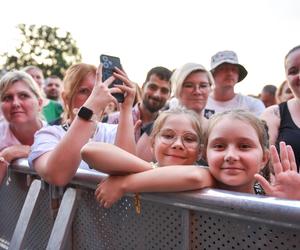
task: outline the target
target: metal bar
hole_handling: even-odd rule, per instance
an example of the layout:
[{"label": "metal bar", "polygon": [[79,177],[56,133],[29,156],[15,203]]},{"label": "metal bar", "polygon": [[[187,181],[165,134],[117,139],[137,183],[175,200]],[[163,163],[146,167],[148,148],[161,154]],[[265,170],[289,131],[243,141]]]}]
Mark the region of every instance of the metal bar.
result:
[{"label": "metal bar", "polygon": [[[276,224],[288,227],[300,228],[300,201],[281,199],[265,196],[259,196],[248,194],[208,188],[206,189],[193,192],[143,194],[142,198],[146,200],[163,203],[164,204],[187,209],[199,211],[208,211],[216,213],[225,213],[234,217],[244,218],[260,222],[268,221],[272,224]],[[88,171],[79,169],[71,182],[74,185],[94,189],[99,181],[106,177],[104,173]],[[26,166],[22,166],[21,171]]]},{"label": "metal bar", "polygon": [[23,241],[29,225],[32,218],[33,212],[36,206],[38,200],[41,193],[41,181],[39,180],[34,180],[31,185],[29,191],[27,195],[22,209],[15,229],[10,244],[9,249],[22,249],[22,247]]},{"label": "metal bar", "polygon": [[183,250],[190,249],[190,211],[186,209],[182,209],[182,231],[183,229],[182,236],[183,241],[182,248]]},{"label": "metal bar", "polygon": [[77,190],[72,188],[68,188],[64,194],[62,200],[54,225],[52,229],[52,230],[49,241],[46,249],[50,250],[52,249],[54,250],[65,249],[66,243],[68,243],[68,237],[70,234],[72,226],[73,219],[76,209],[78,195],[78,191]]}]

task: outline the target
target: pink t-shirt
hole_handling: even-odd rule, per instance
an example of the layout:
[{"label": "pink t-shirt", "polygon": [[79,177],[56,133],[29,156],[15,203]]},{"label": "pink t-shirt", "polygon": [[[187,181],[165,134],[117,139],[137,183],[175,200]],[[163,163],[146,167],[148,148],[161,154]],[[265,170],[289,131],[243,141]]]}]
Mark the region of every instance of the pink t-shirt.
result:
[{"label": "pink t-shirt", "polygon": [[0,121],[0,139],[1,137],[0,144],[0,151],[9,146],[15,145],[19,145],[21,144],[18,140],[14,135],[10,129],[9,127],[9,123],[6,120],[2,119]]}]

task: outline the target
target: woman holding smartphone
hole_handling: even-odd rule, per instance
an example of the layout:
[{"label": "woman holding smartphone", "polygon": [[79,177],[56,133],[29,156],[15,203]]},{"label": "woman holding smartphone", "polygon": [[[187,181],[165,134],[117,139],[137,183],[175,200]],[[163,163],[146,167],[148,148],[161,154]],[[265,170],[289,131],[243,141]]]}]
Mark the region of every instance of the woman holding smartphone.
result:
[{"label": "woman holding smartphone", "polygon": [[[98,71],[95,66],[82,63],[71,66],[67,71],[64,80],[64,89],[62,96],[65,109],[63,124],[59,126],[49,126],[39,131],[35,136],[35,140],[29,158],[29,163],[45,181],[55,185],[62,186],[67,184],[74,176],[78,168],[89,169],[86,163],[81,160],[80,151],[83,146],[89,141],[100,141],[109,143],[113,143],[129,152],[135,153],[135,145],[131,111],[132,103],[135,96],[135,90],[134,85],[128,78],[124,72],[116,68],[114,74],[102,83],[102,65],[98,66]],[[116,103],[116,99],[112,95],[112,93],[124,92],[125,100],[120,106],[121,115],[119,125],[106,124],[99,122],[102,113],[108,104],[112,101]],[[120,80],[125,84],[112,88],[107,88],[116,79]]]}]

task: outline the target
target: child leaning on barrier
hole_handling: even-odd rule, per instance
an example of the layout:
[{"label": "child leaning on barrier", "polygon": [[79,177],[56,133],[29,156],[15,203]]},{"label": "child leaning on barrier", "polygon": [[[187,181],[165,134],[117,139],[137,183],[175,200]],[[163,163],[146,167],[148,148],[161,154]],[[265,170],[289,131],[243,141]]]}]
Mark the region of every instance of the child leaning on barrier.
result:
[{"label": "child leaning on barrier", "polygon": [[[196,162],[200,157],[201,145],[203,141],[202,130],[199,117],[194,111],[180,107],[173,109],[162,112],[156,120],[154,124],[150,139],[152,147],[157,163],[153,164],[143,160],[117,147],[103,143],[87,143],[81,151],[82,157],[92,168],[113,175],[121,175],[133,173],[139,173],[138,176],[143,183],[144,176],[148,180],[147,174],[152,172],[151,181],[145,181],[142,190],[137,186],[138,191],[179,191],[184,188],[188,190],[194,189],[196,184],[201,184],[195,188],[203,188],[207,186],[211,186],[213,180],[206,183],[194,179],[195,172],[201,171],[201,178],[210,180],[209,173],[206,169],[195,166]],[[174,179],[167,177],[170,171],[179,176],[185,173],[188,180],[183,179],[174,183]],[[124,193],[121,189],[113,195],[114,200],[106,203],[105,207],[108,207],[122,196]],[[107,179],[108,188],[112,182],[118,183],[118,180],[123,181],[123,176],[114,176]],[[187,172],[185,168],[188,164],[191,170]],[[170,170],[169,165],[177,165]]]},{"label": "child leaning on barrier", "polygon": [[[299,191],[294,188],[300,177],[295,171],[295,161],[291,147],[281,143],[281,163],[275,148],[271,145],[271,156],[275,170],[275,183],[272,187],[258,172],[266,165],[269,159],[268,136],[263,122],[247,111],[237,110],[223,112],[212,117],[209,123],[204,144],[205,153],[209,168],[187,165],[176,165],[170,160],[167,167],[152,169],[148,163],[116,147],[112,146],[105,152],[106,158],[102,159],[101,155],[105,150],[105,145],[87,144],[82,151],[83,158],[92,166],[97,169],[111,174],[132,173],[124,176],[111,176],[99,184],[96,193],[97,200],[105,207],[109,207],[127,192],[164,192],[183,191],[199,189],[206,187],[214,187],[238,192],[255,193],[254,185],[256,178],[265,190],[265,194],[285,198],[300,199]],[[159,153],[162,159],[167,159],[171,157],[160,149],[164,142],[159,138],[154,137],[153,149],[157,158]],[[179,150],[186,150],[181,140],[177,138],[174,142],[182,144]],[[104,166],[112,169],[107,171]],[[112,157],[108,156],[109,151]],[[175,146],[171,143],[170,147]]]}]

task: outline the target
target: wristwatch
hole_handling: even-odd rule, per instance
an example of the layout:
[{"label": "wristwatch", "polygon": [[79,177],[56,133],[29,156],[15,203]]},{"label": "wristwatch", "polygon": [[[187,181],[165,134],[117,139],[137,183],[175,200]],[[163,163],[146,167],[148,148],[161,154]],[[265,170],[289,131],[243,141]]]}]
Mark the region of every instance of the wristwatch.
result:
[{"label": "wristwatch", "polygon": [[86,107],[82,106],[79,110],[77,114],[78,116],[79,117],[87,121],[94,121],[94,112],[90,109]]}]

